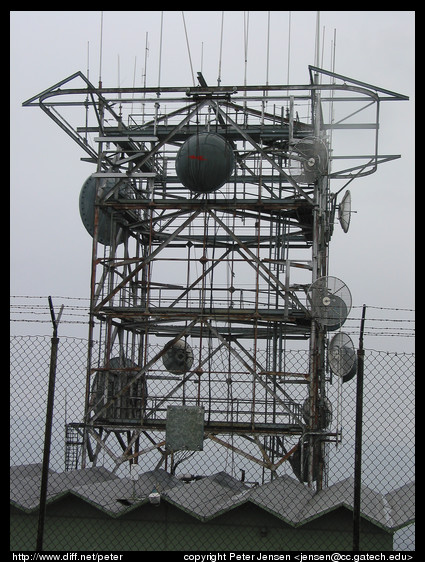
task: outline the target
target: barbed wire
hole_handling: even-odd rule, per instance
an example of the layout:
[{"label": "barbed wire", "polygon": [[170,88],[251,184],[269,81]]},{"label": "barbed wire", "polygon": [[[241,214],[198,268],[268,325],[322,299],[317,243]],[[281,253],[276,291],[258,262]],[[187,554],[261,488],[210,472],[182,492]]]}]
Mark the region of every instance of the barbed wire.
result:
[{"label": "barbed wire", "polygon": [[[47,296],[13,295],[10,306],[10,321],[18,323],[51,323],[50,311]],[[381,318],[375,316],[366,318],[364,336],[415,338],[414,318],[392,318],[388,316]],[[61,324],[77,324],[84,325],[88,324],[89,305],[90,299],[86,297],[77,297],[55,296],[51,299],[58,301],[68,301],[73,303],[65,305],[61,320]],[[366,305],[367,309],[380,310],[386,313],[392,312],[401,313],[414,313],[416,309],[397,307],[388,307],[373,305]],[[361,318],[356,316],[347,317],[344,329],[349,335],[357,334]],[[351,309],[361,309],[363,305],[353,305]],[[45,300],[45,304],[38,304],[33,300]],[[86,301],[86,305],[77,303]],[[359,325],[354,328],[353,323],[357,323]],[[15,302],[20,300],[25,302]]]}]

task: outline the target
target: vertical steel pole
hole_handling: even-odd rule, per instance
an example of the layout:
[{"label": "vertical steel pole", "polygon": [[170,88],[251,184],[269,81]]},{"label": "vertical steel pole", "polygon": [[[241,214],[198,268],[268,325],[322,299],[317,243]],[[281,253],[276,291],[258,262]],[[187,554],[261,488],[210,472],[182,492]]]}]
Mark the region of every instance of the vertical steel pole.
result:
[{"label": "vertical steel pole", "polygon": [[360,514],[361,492],[361,465],[362,443],[362,427],[363,405],[363,386],[364,364],[363,335],[366,307],[367,306],[363,305],[361,324],[360,330],[359,347],[357,353],[358,364],[357,365],[357,383],[356,406],[355,451],[354,482],[354,495],[353,518],[353,551],[360,551]]},{"label": "vertical steel pole", "polygon": [[[100,209],[98,204],[99,200],[101,182],[101,178],[97,178],[95,184],[95,191],[93,225],[93,232],[91,266],[90,297],[90,304],[88,330],[88,346],[87,357],[86,380],[84,415],[83,442],[82,449],[81,468],[86,468],[87,456],[89,446],[88,425],[90,414],[90,388],[92,377],[92,368],[95,320],[94,310],[96,303],[96,271],[98,262],[97,259],[98,234]],[[98,110],[99,118],[99,130],[103,133],[104,119],[104,109],[102,97],[99,92],[99,106]],[[102,172],[103,142],[98,143],[97,164],[96,173]],[[101,76],[99,76],[99,90],[101,87]],[[102,26],[103,24],[103,11],[102,13]]]},{"label": "vertical steel pole", "polygon": [[53,325],[53,336],[51,340],[51,350],[47,405],[46,411],[45,432],[44,446],[42,466],[42,474],[40,490],[39,511],[36,551],[43,551],[43,546],[44,526],[46,505],[48,478],[52,428],[55,382],[56,375],[57,353],[59,339],[57,336],[57,328],[63,308],[63,305],[56,321],[51,296],[48,297],[51,317]]}]

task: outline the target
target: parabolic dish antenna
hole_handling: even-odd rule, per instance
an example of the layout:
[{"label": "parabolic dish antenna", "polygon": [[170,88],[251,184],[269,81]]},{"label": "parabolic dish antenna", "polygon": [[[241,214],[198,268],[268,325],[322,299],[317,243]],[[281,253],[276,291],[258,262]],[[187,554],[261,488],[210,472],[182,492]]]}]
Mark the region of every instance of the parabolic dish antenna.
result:
[{"label": "parabolic dish antenna", "polygon": [[[93,237],[94,233],[94,223],[95,205],[97,182],[95,177],[91,176],[84,182],[80,192],[79,203],[80,217],[88,233]],[[112,211],[108,210],[100,209],[98,219],[98,242],[109,247],[112,243]],[[110,178],[105,181],[104,191],[109,192],[116,184],[116,180]],[[122,193],[123,189],[122,187],[119,192]],[[123,241],[116,242],[119,244]]]},{"label": "parabolic dish antenna", "polygon": [[[311,454],[311,449],[308,443],[308,439],[304,438],[304,441],[300,440],[297,448],[294,453],[290,456],[288,460],[297,478],[302,482],[308,482],[308,477]],[[320,442],[316,441],[313,446],[313,469],[312,480],[314,481],[318,479],[321,456],[321,446]]]},{"label": "parabolic dish antenna", "polygon": [[326,175],[328,170],[328,153],[326,145],[320,138],[314,137],[306,137],[297,141],[291,148],[288,161],[289,165],[289,172],[291,176],[296,182],[308,184],[313,183],[321,176]]},{"label": "parabolic dish antenna", "polygon": [[338,217],[342,230],[347,233],[350,225],[351,213],[351,194],[349,190],[347,190],[342,199],[338,209]]},{"label": "parabolic dish antenna", "polygon": [[[141,377],[131,384],[137,372],[137,364],[125,357],[114,357],[109,360],[109,364],[97,372],[94,378],[91,393],[91,399],[95,413],[101,412],[100,418],[112,420],[123,419],[139,419],[142,414],[146,399],[147,393],[147,386],[145,378]],[[104,406],[109,402],[109,406],[105,409]],[[120,393],[119,397],[116,396]]]},{"label": "parabolic dish antenna", "polygon": [[194,358],[192,349],[188,343],[181,340],[179,340],[167,350],[163,356],[163,363],[165,368],[172,374],[181,375],[186,373],[192,366]]},{"label": "parabolic dish antenna", "polygon": [[345,332],[340,332],[333,337],[329,345],[328,352],[328,361],[331,371],[336,375],[342,378],[343,383],[352,379],[355,375],[357,371],[357,358],[353,342],[349,336]]},{"label": "parabolic dish antenna", "polygon": [[309,304],[312,317],[322,326],[327,327],[328,330],[335,330],[342,326],[348,316],[351,309],[352,301],[351,294],[347,286],[338,278],[330,276],[325,276],[317,279],[309,288],[307,294],[307,300]]},{"label": "parabolic dish antenna", "polygon": [[[332,407],[331,403],[328,398],[324,397],[325,398],[319,397],[318,412],[316,423],[316,429],[324,429],[330,426],[332,422]],[[311,401],[309,397],[304,401],[302,410],[303,414],[303,419],[308,425],[312,425],[310,422],[311,414],[310,409]]]}]

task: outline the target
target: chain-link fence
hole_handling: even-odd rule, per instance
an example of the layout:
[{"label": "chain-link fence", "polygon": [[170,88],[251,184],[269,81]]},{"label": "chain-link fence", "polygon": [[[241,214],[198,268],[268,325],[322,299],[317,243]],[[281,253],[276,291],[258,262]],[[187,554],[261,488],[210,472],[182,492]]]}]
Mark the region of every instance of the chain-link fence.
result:
[{"label": "chain-link fence", "polygon": [[[58,350],[52,435],[43,542],[44,550],[265,550],[280,551],[352,550],[356,378],[343,385],[338,376],[330,381],[327,396],[332,407],[331,433],[335,436],[324,445],[323,486],[319,491],[297,478],[302,461],[295,454],[299,436],[243,432],[238,429],[252,422],[258,429],[265,420],[270,427],[281,421],[270,408],[260,385],[248,393],[256,396],[255,413],[243,389],[246,383],[243,363],[239,380],[225,381],[220,387],[197,376],[178,389],[178,404],[184,404],[193,415],[192,434],[199,445],[168,452],[164,422],[174,398],[166,394],[163,378],[150,371],[145,381],[143,406],[130,393],[119,411],[116,405],[107,407],[102,431],[87,436],[83,423],[86,394],[87,340],[61,336]],[[414,389],[414,354],[365,350],[363,407],[360,550],[414,550],[413,500],[411,483],[414,479],[413,411]],[[51,342],[50,336],[12,336],[11,341],[11,550],[32,550],[36,547]],[[216,433],[195,437],[199,415],[235,425],[235,432],[226,436]],[[132,415],[124,407],[129,405],[138,412],[145,408],[154,413],[151,422],[154,431],[123,426]],[[300,415],[305,394],[305,384],[293,385],[284,423]],[[308,368],[308,352],[300,350],[285,353],[289,373],[305,373]],[[228,358],[224,348],[214,356],[215,372],[224,371]],[[96,399],[97,390],[92,385],[87,400]],[[119,461],[124,452],[133,463]],[[176,424],[184,423],[177,410]],[[209,397],[200,404],[196,396]],[[279,388],[285,389],[284,379]]]}]

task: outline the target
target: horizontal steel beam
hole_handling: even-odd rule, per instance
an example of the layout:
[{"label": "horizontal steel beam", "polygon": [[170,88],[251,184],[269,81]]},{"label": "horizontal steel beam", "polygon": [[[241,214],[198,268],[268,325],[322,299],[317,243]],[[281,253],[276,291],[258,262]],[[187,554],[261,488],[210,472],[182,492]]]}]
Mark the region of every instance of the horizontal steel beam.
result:
[{"label": "horizontal steel beam", "polygon": [[[300,435],[304,432],[302,426],[295,424],[260,423],[242,422],[217,422],[211,421],[205,423],[204,428],[205,433],[221,434],[225,435],[246,434],[284,435]],[[114,422],[110,420],[96,421],[94,423],[80,424],[72,424],[82,428],[86,427],[101,428],[110,431],[124,431],[137,429],[141,431],[147,431],[151,430],[158,431],[164,431],[166,428],[166,419],[159,419],[153,420],[150,419],[141,421],[139,420],[118,421]]]},{"label": "horizontal steel beam", "polygon": [[196,209],[205,210],[251,210],[259,212],[264,211],[271,211],[278,214],[284,211],[306,208],[306,203],[301,199],[286,198],[282,199],[267,198],[267,197],[259,199],[255,197],[251,199],[243,198],[229,199],[225,198],[221,199],[182,198],[161,198],[157,197],[152,199],[110,199],[100,204],[101,207],[111,207],[117,209],[169,209],[192,210]]}]

